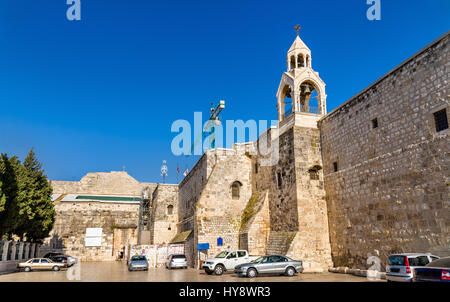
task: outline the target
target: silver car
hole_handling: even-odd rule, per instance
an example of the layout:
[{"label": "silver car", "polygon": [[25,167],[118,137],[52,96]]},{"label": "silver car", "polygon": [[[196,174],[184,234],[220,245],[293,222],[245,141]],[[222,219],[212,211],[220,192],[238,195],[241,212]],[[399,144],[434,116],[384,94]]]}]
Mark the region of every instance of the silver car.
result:
[{"label": "silver car", "polygon": [[256,277],[257,275],[264,274],[284,274],[291,277],[298,273],[302,273],[303,271],[302,261],[293,260],[285,256],[279,255],[272,255],[270,256],[266,256],[260,257],[256,259],[249,263],[239,265],[235,267],[235,274],[242,276],[246,276],[250,278]]},{"label": "silver car", "polygon": [[147,259],[145,255],[134,255],[136,256],[132,256],[130,260],[128,265],[128,269],[129,271],[140,270],[148,270],[148,263]]},{"label": "silver car", "polygon": [[174,255],[169,255],[166,261],[166,263],[165,265],[167,269],[180,268],[187,268],[187,260],[185,255],[179,254],[172,254]]},{"label": "silver car", "polygon": [[414,278],[414,270],[417,268],[422,267],[435,260],[439,259],[439,257],[434,255],[419,253],[406,253],[402,254],[394,254],[389,256],[389,263],[387,267],[386,274],[386,280],[389,282],[412,282]]}]

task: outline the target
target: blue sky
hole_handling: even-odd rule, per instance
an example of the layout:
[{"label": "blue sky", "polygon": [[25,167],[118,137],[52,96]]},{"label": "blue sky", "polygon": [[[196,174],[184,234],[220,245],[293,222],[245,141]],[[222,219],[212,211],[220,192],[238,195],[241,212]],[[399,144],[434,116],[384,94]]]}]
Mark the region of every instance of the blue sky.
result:
[{"label": "blue sky", "polygon": [[286,68],[286,53],[295,38],[293,26],[298,23],[303,27],[299,35],[311,50],[313,67],[327,84],[327,106],[329,112],[357,93],[450,28],[450,2],[445,0],[417,1],[381,0],[381,21],[368,21],[366,17],[368,6],[365,0],[327,1],[264,1],[204,1],[82,0],[82,21],[67,21],[65,0],[30,1],[0,0],[0,151],[23,158],[33,145],[50,179],[58,180],[78,180],[87,172],[120,171],[125,166],[128,173],[140,181],[161,182],[160,169],[162,160],[167,160],[169,171],[168,182],[175,183],[177,163],[183,171],[196,160],[172,155],[170,145],[174,135],[170,130],[172,122],[178,119],[193,121],[193,111],[202,111],[207,117],[211,101],[226,100],[228,106],[221,115],[225,120],[276,119],[276,91],[282,74]]}]

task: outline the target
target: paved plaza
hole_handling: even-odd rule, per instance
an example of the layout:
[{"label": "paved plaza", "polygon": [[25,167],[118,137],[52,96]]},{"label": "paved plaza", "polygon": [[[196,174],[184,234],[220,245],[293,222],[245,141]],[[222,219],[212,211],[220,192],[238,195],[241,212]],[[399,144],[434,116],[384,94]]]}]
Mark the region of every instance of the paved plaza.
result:
[{"label": "paved plaza", "polygon": [[[227,273],[221,276],[207,275],[204,271],[190,268],[186,269],[168,270],[164,268],[150,268],[149,271],[139,271],[129,272],[124,262],[115,261],[113,262],[85,262],[81,263],[80,275],[80,281],[89,282],[369,282],[367,278],[343,274],[327,273],[305,273],[299,274],[293,277],[281,276],[265,276],[252,279],[238,277],[231,273]],[[47,271],[17,272],[15,273],[0,275],[0,282],[74,282],[69,279],[71,271],[64,270],[59,272]]]}]

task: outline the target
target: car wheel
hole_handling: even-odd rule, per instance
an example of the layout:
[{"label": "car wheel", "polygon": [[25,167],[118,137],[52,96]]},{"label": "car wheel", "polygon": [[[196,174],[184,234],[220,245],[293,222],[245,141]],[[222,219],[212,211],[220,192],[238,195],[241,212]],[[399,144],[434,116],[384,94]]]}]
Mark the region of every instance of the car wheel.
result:
[{"label": "car wheel", "polygon": [[288,267],[286,270],[286,275],[290,277],[294,276],[295,274],[295,269],[291,267]]},{"label": "car wheel", "polygon": [[55,266],[51,269],[54,271],[59,271],[60,269],[60,267],[59,266]]},{"label": "car wheel", "polygon": [[25,267],[24,270],[26,272],[30,272],[31,270],[31,268],[29,267]]},{"label": "car wheel", "polygon": [[248,268],[247,275],[249,278],[253,278],[257,276],[257,272],[256,269],[252,268],[250,268],[249,270]]},{"label": "car wheel", "polygon": [[219,265],[221,264],[217,265],[216,266],[214,272],[217,275],[222,275],[224,271],[224,269],[223,265]]}]

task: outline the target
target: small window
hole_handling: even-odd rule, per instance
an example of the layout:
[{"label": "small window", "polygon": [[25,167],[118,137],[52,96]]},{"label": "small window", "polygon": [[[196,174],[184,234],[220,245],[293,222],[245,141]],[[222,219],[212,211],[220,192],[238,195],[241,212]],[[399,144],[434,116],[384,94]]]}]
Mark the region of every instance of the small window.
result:
[{"label": "small window", "polygon": [[448,129],[448,121],[447,116],[446,109],[443,109],[434,113],[434,118],[435,122],[436,132],[439,132]]},{"label": "small window", "polygon": [[281,172],[280,174],[278,171],[277,176],[278,187],[281,188],[282,184]]},{"label": "small window", "polygon": [[372,121],[372,127],[373,129],[378,128],[378,122],[377,118],[374,118]]},{"label": "small window", "polygon": [[255,163],[255,174],[259,173],[258,172],[258,165],[259,164]]},{"label": "small window", "polygon": [[240,198],[240,189],[241,185],[240,182],[236,181],[232,184],[232,199],[234,199],[236,200]]},{"label": "small window", "polygon": [[173,213],[173,205],[169,205],[167,208],[167,213],[168,215],[172,215]]},{"label": "small window", "polygon": [[338,163],[336,162],[334,162],[333,165],[334,172],[337,172],[338,170]]}]

